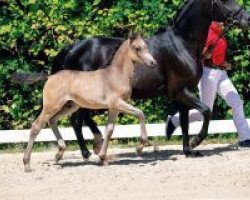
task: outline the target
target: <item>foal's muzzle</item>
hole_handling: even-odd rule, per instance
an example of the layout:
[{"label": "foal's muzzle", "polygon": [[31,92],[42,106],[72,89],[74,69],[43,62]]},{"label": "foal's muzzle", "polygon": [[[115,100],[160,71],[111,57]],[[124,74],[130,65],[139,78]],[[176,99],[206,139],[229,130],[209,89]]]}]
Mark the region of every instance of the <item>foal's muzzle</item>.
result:
[{"label": "foal's muzzle", "polygon": [[148,66],[152,67],[157,65],[157,64],[156,60],[153,60],[149,62]]}]

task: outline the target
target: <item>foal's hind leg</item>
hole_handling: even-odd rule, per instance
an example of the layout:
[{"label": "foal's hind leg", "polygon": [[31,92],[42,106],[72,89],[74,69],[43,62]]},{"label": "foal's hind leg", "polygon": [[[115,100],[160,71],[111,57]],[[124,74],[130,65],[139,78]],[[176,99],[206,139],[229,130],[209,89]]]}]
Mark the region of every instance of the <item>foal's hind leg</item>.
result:
[{"label": "foal's hind leg", "polygon": [[25,172],[31,172],[30,164],[30,160],[32,149],[34,142],[34,141],[45,123],[47,123],[49,119],[52,115],[43,110],[42,112],[37,119],[33,122],[32,127],[30,133],[30,135],[27,148],[24,154],[23,160]]},{"label": "foal's hind leg", "polygon": [[102,165],[108,166],[108,159],[107,154],[108,144],[113,132],[115,120],[117,119],[119,111],[109,110],[108,117],[108,122],[105,130],[104,141],[100,152],[99,153],[99,157],[101,161]]},{"label": "foal's hind leg", "polygon": [[140,123],[141,129],[141,138],[139,146],[137,148],[137,153],[141,153],[143,149],[144,146],[152,146],[152,145],[148,140],[148,139],[145,122],[145,116],[143,112],[143,111],[140,110],[129,104],[123,100],[118,100],[116,104],[115,103],[115,108],[120,111],[126,113],[134,115],[138,118]]},{"label": "foal's hind leg", "polygon": [[97,125],[92,119],[90,115],[90,110],[84,109],[83,112],[83,118],[85,123],[90,129],[93,134],[94,138],[93,146],[93,150],[96,155],[98,155],[100,151],[102,146],[103,138],[102,134],[98,128]]},{"label": "foal's hind leg", "polygon": [[55,159],[56,163],[61,159],[66,148],[66,145],[61,135],[57,126],[57,123],[60,117],[64,115],[68,115],[76,111],[79,107],[75,104],[71,105],[66,105],[57,113],[52,117],[49,120],[49,125],[52,129],[55,136],[58,142],[58,149],[59,147],[57,154],[55,155]]}]

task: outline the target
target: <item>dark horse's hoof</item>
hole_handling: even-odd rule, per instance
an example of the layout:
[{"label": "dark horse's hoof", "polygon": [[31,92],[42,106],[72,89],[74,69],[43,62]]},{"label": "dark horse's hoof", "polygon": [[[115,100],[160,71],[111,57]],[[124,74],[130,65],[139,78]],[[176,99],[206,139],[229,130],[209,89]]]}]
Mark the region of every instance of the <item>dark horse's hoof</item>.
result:
[{"label": "dark horse's hoof", "polygon": [[189,150],[185,150],[187,151],[184,151],[184,155],[187,157],[203,157],[204,155],[198,151]]},{"label": "dark horse's hoof", "polygon": [[200,145],[203,140],[201,137],[197,136],[196,136],[194,137],[193,137],[192,141],[190,143],[190,148],[193,149],[199,145],[199,143]]},{"label": "dark horse's hoof", "polygon": [[82,154],[82,155],[84,159],[88,160],[91,155],[91,153],[89,151]]}]

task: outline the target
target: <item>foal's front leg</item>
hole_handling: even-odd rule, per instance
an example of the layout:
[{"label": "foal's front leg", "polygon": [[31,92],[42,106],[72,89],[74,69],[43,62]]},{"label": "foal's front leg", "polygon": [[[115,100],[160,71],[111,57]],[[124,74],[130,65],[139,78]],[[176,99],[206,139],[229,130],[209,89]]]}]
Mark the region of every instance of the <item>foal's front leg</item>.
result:
[{"label": "foal's front leg", "polygon": [[115,120],[117,119],[119,112],[114,110],[109,110],[108,115],[108,122],[105,131],[104,139],[102,147],[98,155],[99,155],[100,160],[102,165],[107,166],[108,164],[108,159],[107,154],[108,144],[112,135],[114,128]]},{"label": "foal's front leg", "polygon": [[116,109],[117,109],[122,112],[136,116],[139,120],[141,128],[141,138],[140,143],[137,147],[137,153],[141,153],[143,149],[144,146],[152,146],[148,139],[145,122],[145,116],[143,112],[143,111],[140,110],[129,104],[123,100],[119,100],[116,105]]}]

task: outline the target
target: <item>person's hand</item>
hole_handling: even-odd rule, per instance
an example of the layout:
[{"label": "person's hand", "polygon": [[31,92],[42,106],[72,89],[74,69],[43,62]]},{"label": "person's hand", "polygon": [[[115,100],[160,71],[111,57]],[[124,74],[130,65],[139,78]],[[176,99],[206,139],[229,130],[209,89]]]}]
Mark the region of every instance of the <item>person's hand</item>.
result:
[{"label": "person's hand", "polygon": [[210,60],[212,56],[212,54],[208,49],[207,47],[204,47],[202,54],[203,55],[203,59],[208,60]]},{"label": "person's hand", "polygon": [[204,53],[203,55],[204,59],[209,60],[211,59],[212,55],[211,53]]},{"label": "person's hand", "polygon": [[221,66],[224,70],[230,70],[232,66],[231,64],[226,61],[225,60]]}]

